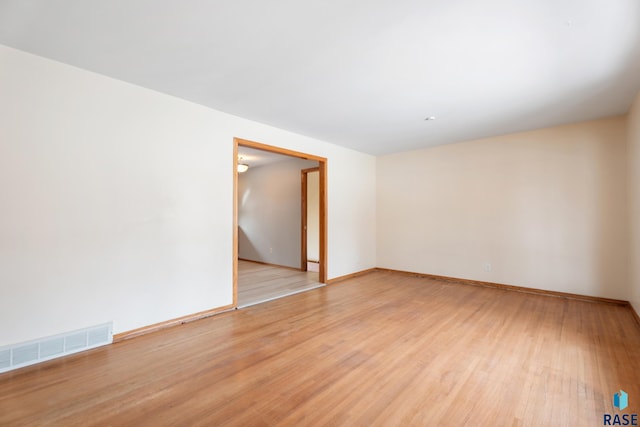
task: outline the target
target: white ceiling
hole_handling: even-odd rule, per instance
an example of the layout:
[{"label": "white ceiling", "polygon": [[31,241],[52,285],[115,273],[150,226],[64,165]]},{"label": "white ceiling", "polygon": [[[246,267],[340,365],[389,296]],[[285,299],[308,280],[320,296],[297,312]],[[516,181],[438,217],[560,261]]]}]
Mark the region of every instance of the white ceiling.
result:
[{"label": "white ceiling", "polygon": [[186,1],[164,0],[0,0],[0,43],[202,104],[219,110],[373,154],[387,153],[626,113],[640,86],[640,2],[636,0],[358,0],[192,0]]}]

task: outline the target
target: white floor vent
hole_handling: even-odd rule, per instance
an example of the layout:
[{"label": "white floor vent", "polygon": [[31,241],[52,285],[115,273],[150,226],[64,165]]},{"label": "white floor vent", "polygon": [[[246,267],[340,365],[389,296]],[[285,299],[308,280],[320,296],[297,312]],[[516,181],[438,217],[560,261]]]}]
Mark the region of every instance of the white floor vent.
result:
[{"label": "white floor vent", "polygon": [[112,322],[84,329],[31,341],[8,346],[0,347],[0,373],[71,354],[109,344],[113,342]]}]

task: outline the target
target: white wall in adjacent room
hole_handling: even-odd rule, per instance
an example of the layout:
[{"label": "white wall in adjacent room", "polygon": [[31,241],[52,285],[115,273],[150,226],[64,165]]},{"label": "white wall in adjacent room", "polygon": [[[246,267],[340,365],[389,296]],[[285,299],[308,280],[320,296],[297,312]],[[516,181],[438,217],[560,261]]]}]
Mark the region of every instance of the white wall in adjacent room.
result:
[{"label": "white wall in adjacent room", "polygon": [[442,146],[422,150],[379,157],[377,167],[377,260],[380,267],[587,295],[623,299],[628,299],[628,232],[626,123],[624,117],[620,117]]},{"label": "white wall in adjacent room", "polygon": [[243,259],[296,268],[301,267],[301,226],[302,204],[301,173],[302,169],[317,167],[319,162],[291,158],[291,159],[253,168],[244,173],[238,175],[238,242],[239,257]]},{"label": "white wall in adjacent room", "polygon": [[318,262],[320,258],[319,250],[320,244],[319,240],[320,232],[320,226],[319,181],[319,172],[317,171],[307,173],[307,260]]}]

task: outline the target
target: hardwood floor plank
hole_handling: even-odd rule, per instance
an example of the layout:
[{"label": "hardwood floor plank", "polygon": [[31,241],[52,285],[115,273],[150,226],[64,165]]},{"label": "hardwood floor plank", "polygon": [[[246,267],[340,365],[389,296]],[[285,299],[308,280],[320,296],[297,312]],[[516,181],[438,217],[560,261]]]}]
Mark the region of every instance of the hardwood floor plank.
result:
[{"label": "hardwood floor plank", "polygon": [[354,425],[381,426],[432,425],[508,425],[529,426],[552,425],[601,425],[604,412],[613,413],[611,395],[622,387],[632,398],[627,413],[640,412],[636,396],[640,396],[640,329],[628,307],[456,284],[383,272],[377,272],[330,286],[156,332],[94,350],[0,375],[0,425],[126,426],[213,425],[245,426]]},{"label": "hardwood floor plank", "polygon": [[325,286],[318,281],[319,277],[319,272],[305,272],[297,270],[291,268],[281,267],[244,260],[238,260],[238,307],[241,308],[297,293]]}]

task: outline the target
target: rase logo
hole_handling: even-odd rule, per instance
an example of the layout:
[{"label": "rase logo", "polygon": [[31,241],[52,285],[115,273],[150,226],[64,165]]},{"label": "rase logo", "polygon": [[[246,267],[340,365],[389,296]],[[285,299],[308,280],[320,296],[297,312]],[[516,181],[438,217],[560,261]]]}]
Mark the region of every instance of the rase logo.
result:
[{"label": "rase logo", "polygon": [[620,410],[623,410],[627,408],[628,404],[628,394],[622,390],[620,390],[620,391],[614,394],[613,401],[614,407],[615,407]]},{"label": "rase logo", "polygon": [[[638,414],[619,414],[604,414],[603,426],[638,426]],[[620,411],[622,411],[628,407],[628,394],[622,390],[621,390],[613,395],[613,406]]]}]

